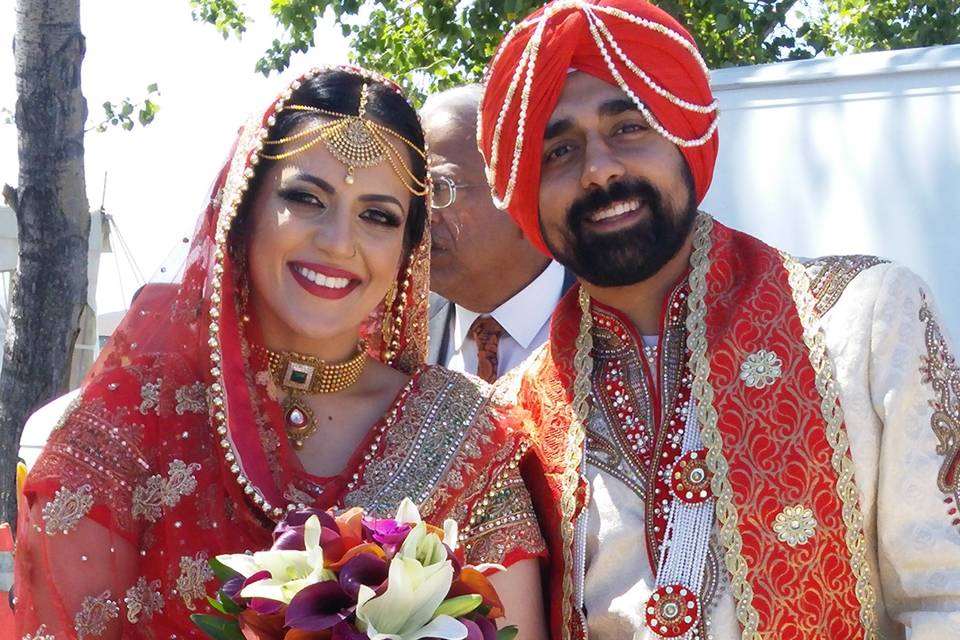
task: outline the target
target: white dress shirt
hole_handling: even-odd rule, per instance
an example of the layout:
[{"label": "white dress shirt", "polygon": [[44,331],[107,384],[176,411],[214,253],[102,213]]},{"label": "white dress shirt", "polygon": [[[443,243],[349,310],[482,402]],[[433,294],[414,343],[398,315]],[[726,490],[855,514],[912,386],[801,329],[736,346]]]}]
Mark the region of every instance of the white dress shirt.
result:
[{"label": "white dress shirt", "polygon": [[[523,289],[489,314],[503,327],[504,332],[499,341],[498,350],[498,377],[503,375],[521,363],[538,347],[547,341],[549,334],[549,323],[551,315],[563,292],[564,270],[560,264],[552,261],[544,271]],[[477,347],[469,332],[474,320],[482,315],[456,305],[447,351],[447,362],[439,363],[452,370],[477,374]]]}]

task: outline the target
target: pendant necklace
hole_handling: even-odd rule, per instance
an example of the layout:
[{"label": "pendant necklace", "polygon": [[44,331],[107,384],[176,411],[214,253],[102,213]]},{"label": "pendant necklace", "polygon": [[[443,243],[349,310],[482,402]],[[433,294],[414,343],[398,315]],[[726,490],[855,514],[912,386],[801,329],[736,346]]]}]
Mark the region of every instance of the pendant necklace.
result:
[{"label": "pendant necklace", "polygon": [[287,436],[294,449],[301,450],[305,440],[317,430],[318,426],[314,412],[306,400],[307,395],[334,393],[344,390],[356,383],[363,371],[366,363],[366,350],[362,340],[357,347],[357,353],[349,359],[340,363],[329,363],[317,357],[286,351],[274,351],[258,345],[254,347],[266,357],[271,376],[276,384],[287,394],[281,402]]}]

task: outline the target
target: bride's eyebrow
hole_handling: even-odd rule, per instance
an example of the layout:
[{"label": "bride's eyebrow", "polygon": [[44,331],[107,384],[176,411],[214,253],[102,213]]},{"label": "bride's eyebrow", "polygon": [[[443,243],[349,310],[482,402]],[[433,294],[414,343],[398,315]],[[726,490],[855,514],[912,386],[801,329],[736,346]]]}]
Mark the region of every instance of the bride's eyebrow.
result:
[{"label": "bride's eyebrow", "polygon": [[399,207],[403,210],[403,206],[401,202],[392,196],[384,194],[366,194],[358,197],[358,200],[362,202],[381,202],[392,203]]},{"label": "bride's eyebrow", "polygon": [[325,192],[331,195],[335,195],[335,190],[333,186],[321,178],[307,173],[300,172],[288,177],[284,176],[281,181],[281,184],[287,184],[294,181],[304,181],[313,184]]}]

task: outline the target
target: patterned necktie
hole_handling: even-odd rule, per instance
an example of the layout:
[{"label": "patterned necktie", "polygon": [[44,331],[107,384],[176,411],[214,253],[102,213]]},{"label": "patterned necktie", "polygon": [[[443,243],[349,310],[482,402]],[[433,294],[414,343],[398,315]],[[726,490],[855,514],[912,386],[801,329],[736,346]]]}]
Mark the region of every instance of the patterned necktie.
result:
[{"label": "patterned necktie", "polygon": [[477,346],[477,357],[478,361],[477,376],[492,384],[496,380],[498,369],[498,346],[500,337],[504,331],[503,327],[493,318],[488,316],[480,316],[473,322],[468,334],[473,338]]}]

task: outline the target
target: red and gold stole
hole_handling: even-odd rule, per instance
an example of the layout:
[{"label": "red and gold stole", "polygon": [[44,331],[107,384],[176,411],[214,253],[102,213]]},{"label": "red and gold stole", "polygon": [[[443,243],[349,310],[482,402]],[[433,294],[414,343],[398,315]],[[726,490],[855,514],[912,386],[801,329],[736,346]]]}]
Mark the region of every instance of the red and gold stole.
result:
[{"label": "red and gold stole", "polygon": [[[773,248],[702,215],[697,219],[689,282],[687,328],[693,391],[712,480],[722,558],[727,570],[744,638],[876,638],[875,597],[867,564],[862,521],[847,438],[832,367],[815,324],[814,304],[804,266]],[[536,425],[536,457],[526,462],[525,471],[550,548],[549,592],[552,636],[565,639],[583,637],[583,618],[573,600],[574,554],[572,547],[574,525],[586,497],[582,476],[570,472],[570,465],[580,466],[584,420],[573,409],[578,366],[584,363],[581,310],[576,289],[568,293],[553,315],[549,345],[523,374],[517,400],[532,412]],[[813,535],[796,534],[810,527]]]}]

